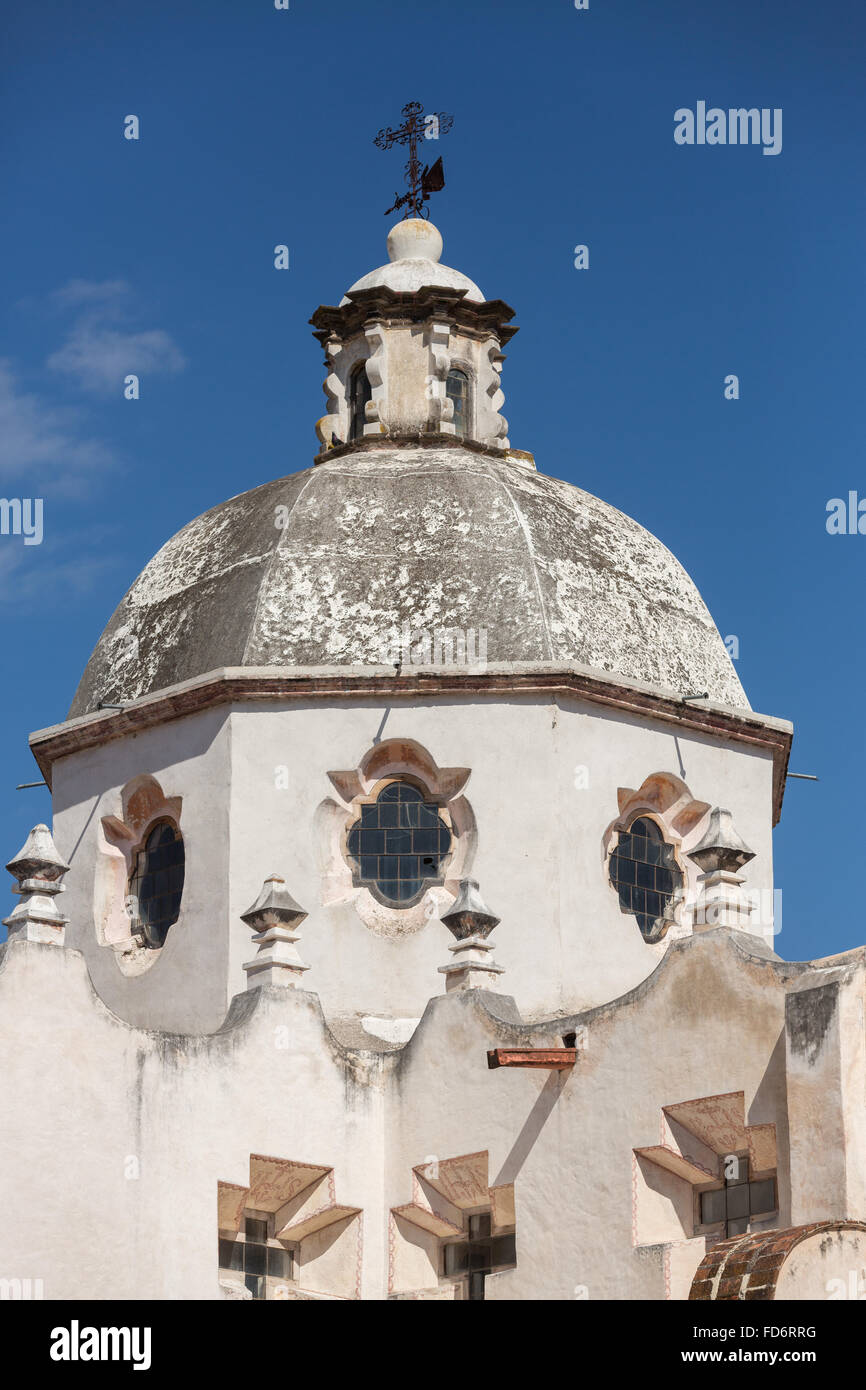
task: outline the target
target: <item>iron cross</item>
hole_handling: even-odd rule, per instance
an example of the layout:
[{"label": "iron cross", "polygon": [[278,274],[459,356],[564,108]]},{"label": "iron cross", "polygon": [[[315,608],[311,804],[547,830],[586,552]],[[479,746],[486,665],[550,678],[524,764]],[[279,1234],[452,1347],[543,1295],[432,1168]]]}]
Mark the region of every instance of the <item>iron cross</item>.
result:
[{"label": "iron cross", "polygon": [[418,154],[418,141],[425,138],[435,138],[448,132],[453,124],[453,116],[444,112],[424,114],[422,103],[410,102],[402,108],[404,123],[395,129],[388,127],[379,131],[374,142],[380,149],[389,149],[396,144],[409,144],[409,157],[405,167],[405,176],[410,192],[401,196],[395,194],[396,202],[386,211],[385,216],[405,206],[416,216],[430,216],[423,206],[432,193],[444,187],[444,175],[441,157],[431,166],[422,167]]}]

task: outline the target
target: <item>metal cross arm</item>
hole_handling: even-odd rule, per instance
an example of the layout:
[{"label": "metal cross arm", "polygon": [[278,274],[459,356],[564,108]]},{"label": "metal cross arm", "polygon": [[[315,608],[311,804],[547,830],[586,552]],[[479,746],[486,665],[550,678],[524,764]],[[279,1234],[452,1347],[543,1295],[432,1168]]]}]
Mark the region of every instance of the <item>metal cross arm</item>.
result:
[{"label": "metal cross arm", "polygon": [[405,206],[416,216],[425,216],[424,206],[431,193],[444,188],[444,174],[441,157],[430,166],[422,166],[418,153],[419,140],[437,137],[450,131],[453,124],[453,116],[443,112],[425,113],[421,103],[409,102],[403,108],[404,123],[396,128],[387,127],[380,130],[374,140],[377,147],[386,150],[397,144],[408,145],[410,154],[405,167],[404,175],[409,186],[409,192],[403,195],[395,194],[395,202],[387,211],[385,216]]}]

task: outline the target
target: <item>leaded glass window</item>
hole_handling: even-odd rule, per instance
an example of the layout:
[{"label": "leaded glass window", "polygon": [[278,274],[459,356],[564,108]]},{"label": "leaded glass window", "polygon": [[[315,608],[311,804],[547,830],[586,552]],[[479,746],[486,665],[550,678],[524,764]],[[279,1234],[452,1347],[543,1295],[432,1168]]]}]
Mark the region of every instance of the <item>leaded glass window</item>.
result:
[{"label": "leaded glass window", "polygon": [[465,1296],[468,1301],[485,1301],[485,1277],[495,1272],[516,1267],[516,1234],[493,1235],[491,1212],[468,1216],[465,1241],[447,1244],[444,1249],[444,1273],[447,1278],[460,1278],[465,1280]]},{"label": "leaded glass window", "polygon": [[268,1293],[268,1281],[272,1279],[286,1281],[292,1278],[292,1256],[290,1251],[268,1237],[268,1221],[247,1217],[244,1221],[243,1237],[233,1239],[219,1238],[219,1270],[243,1274],[244,1285],[255,1299],[266,1300]]},{"label": "leaded glass window", "polygon": [[172,821],[164,820],[156,823],[149,831],[143,846],[138,852],[128,891],[135,902],[134,914],[138,930],[147,946],[153,948],[162,947],[169,929],[179,916],[185,873],[184,843],[180,830]]},{"label": "leaded glass window", "polygon": [[724,1221],[726,1238],[747,1233],[751,1217],[766,1217],[777,1210],[776,1185],[774,1177],[755,1180],[751,1179],[748,1156],[736,1157],[733,1176],[727,1177],[723,1188],[705,1192],[700,1195],[701,1225],[713,1225]]},{"label": "leaded glass window", "polygon": [[669,921],[674,899],[683,884],[683,875],[675,859],[673,846],[665,841],[658,825],[648,817],[638,817],[626,832],[620,832],[618,843],[610,859],[610,881],[617,890],[623,911],[635,914],[642,934],[646,940],[656,940],[662,933],[665,923]]},{"label": "leaded glass window", "polygon": [[416,900],[431,883],[441,882],[441,863],[451,849],[451,833],[435,803],[427,801],[419,788],[407,781],[392,781],[381,790],[375,802],[362,807],[360,817],[350,829],[347,840],[347,850],[356,867],[356,881],[371,887],[385,903],[404,907]]},{"label": "leaded glass window", "polygon": [[469,433],[470,399],[470,389],[469,378],[465,372],[455,368],[448,372],[446,383],[446,397],[453,402],[453,410],[452,421],[457,435],[465,435]]},{"label": "leaded glass window", "polygon": [[351,417],[350,440],[358,440],[364,438],[364,427],[366,418],[365,409],[366,405],[372,398],[372,390],[366,367],[366,362],[362,362],[353,369],[350,381],[350,407]]}]

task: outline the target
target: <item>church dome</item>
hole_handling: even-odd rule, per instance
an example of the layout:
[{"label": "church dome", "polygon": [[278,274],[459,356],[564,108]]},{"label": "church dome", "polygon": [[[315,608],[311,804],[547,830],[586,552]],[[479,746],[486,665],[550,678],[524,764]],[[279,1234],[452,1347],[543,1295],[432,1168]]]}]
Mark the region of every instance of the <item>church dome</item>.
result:
[{"label": "church dome", "polygon": [[131,701],[221,667],[326,667],[382,665],[389,635],[409,624],[414,635],[444,629],[484,635],[487,663],[576,664],[682,694],[707,691],[713,701],[746,710],[749,706],[727,651],[694,584],[668,549],[635,521],[579,488],[533,471],[503,450],[486,452],[453,438],[442,442],[388,443],[327,457],[314,467],[242,493],[192,521],[163,546],[128,591],[95,647],[70,710],[71,718],[95,710],[99,701]]}]

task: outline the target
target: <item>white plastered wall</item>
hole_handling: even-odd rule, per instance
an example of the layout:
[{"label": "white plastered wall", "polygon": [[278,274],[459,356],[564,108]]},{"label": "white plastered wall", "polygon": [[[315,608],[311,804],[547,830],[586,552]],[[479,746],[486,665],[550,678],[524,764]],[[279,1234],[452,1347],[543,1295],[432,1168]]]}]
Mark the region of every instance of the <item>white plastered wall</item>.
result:
[{"label": "white plastered wall", "polygon": [[[277,991],[246,996],[226,1027],[212,1037],[179,1037],[136,1029],[112,1016],[92,992],[81,955],[55,947],[14,941],[0,958],[0,1042],[5,1060],[0,1085],[0,1174],[15,1198],[4,1217],[0,1250],[4,1278],[42,1279],[45,1298],[212,1298],[216,1296],[217,1182],[247,1183],[250,1152],[333,1167],[337,1201],[363,1208],[362,1297],[377,1299],[389,1293],[388,1210],[411,1200],[414,1165],[488,1150],[490,1186],[514,1183],[518,1265],[488,1280],[487,1298],[573,1300],[684,1297],[704,1242],[683,1243],[673,1208],[669,1242],[642,1246],[634,1215],[633,1149],[658,1142],[661,1108],[677,1101],[743,1090],[747,1124],[777,1126],[780,1228],[792,1224],[784,996],[804,968],[749,955],[747,938],[719,929],[676,943],[654,976],[627,998],[583,1017],[578,1062],[570,1072],[486,1067],[491,1047],[555,1045],[556,1025],[530,1029],[493,1017],[478,992],[437,998],[402,1053],[389,1056],[347,1055],[335,1045],[310,994]],[[825,1106],[861,1107],[863,1068],[844,1080],[825,1078]],[[815,1150],[822,1192],[833,1198],[847,1182],[833,1155]],[[850,952],[850,986],[862,990],[863,955]],[[853,1146],[843,1153],[844,1166],[854,1171],[864,1158]],[[824,1214],[801,1205],[800,1221]],[[344,1289],[352,1271],[340,1269],[338,1283]]]},{"label": "white plastered wall", "polygon": [[[377,738],[414,739],[440,766],[472,769],[464,790],[477,826],[477,850],[468,872],[478,880],[489,907],[502,918],[494,939],[506,989],[528,1019],[594,1006],[619,996],[653,971],[671,938],[649,947],[609,884],[603,849],[604,833],[618,814],[618,788],[639,788],[649,775],[665,771],[681,778],[698,800],[730,808],[737,830],[756,855],[746,870],[746,884],[772,897],[771,818],[772,761],[768,754],[580,702],[527,698],[491,701],[454,698],[422,703],[320,702],[220,707],[63,759],[54,772],[55,839],[71,866],[63,907],[72,919],[71,943],[84,951],[97,989],[110,1006],[135,1023],[193,1031],[218,1027],[231,997],[245,987],[243,965],[255,952],[241,918],[269,874],[279,873],[309,915],[302,928],[301,956],[311,969],[304,981],[320,994],[326,1016],[375,1014],[414,1019],[443,987],[437,968],[448,961],[451,937],[435,916],[412,932],[385,935],[364,924],[351,900],[323,902],[322,842],[317,813],[327,799],[338,799],[327,774],[355,768]],[[113,813],[125,782],[145,772],[158,778],[166,796],[182,796],[187,863],[182,916],[152,968],[135,980],[122,977],[109,948],[97,945],[92,905],[99,816]]]}]

